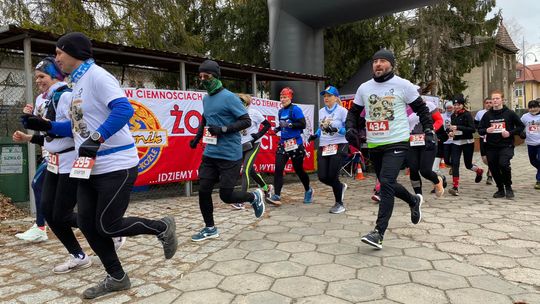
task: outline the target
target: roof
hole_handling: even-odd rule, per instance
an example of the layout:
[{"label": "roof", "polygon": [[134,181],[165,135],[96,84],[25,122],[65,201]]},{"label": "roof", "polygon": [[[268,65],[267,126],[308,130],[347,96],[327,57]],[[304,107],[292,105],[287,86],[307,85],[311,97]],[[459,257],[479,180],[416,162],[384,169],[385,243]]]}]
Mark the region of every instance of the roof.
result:
[{"label": "roof", "polygon": [[[159,50],[135,47],[107,42],[92,40],[94,57],[98,62],[111,63],[115,63],[121,65],[132,65],[153,67],[171,71],[179,71],[181,62],[185,63],[186,72],[191,73],[197,73],[199,64],[209,58],[191,54],[178,53]],[[219,63],[223,77],[227,77],[245,79],[251,79],[253,73],[257,73],[257,80],[264,81],[294,80],[303,81],[323,81],[329,78],[324,76],[293,72],[250,65],[215,59],[212,59]],[[31,49],[33,53],[48,54],[53,54],[55,49],[55,44],[60,36],[53,33],[18,27],[13,25],[8,25],[4,26],[0,26],[0,48],[19,50],[23,51],[23,42],[24,38],[31,38]]]},{"label": "roof", "polygon": [[[523,82],[524,80],[524,75],[525,77],[525,81],[532,81],[540,83],[540,64],[535,64],[531,65],[526,65],[525,73],[520,73],[521,77],[517,78],[516,78],[515,82]],[[517,71],[518,70],[523,70],[523,65],[519,62],[516,66]]]},{"label": "roof", "polygon": [[502,22],[501,22],[498,29],[495,39],[496,39],[496,44],[504,49],[505,49],[511,52],[516,53],[520,50],[517,48],[510,36],[506,28]]}]

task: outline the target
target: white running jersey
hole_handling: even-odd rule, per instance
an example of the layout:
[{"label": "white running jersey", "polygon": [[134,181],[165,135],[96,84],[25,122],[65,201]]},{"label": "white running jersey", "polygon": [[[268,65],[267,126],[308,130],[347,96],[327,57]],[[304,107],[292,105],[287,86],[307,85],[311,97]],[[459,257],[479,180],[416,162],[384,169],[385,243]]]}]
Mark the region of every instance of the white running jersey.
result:
[{"label": "white running jersey", "polygon": [[[36,97],[35,102],[35,104],[33,110],[33,114],[37,116],[44,117],[45,115],[45,105],[47,101],[45,97],[46,94],[40,94]],[[41,148],[42,156],[43,158],[48,159],[48,153],[46,149],[42,146]],[[36,131],[36,134],[41,133]]]},{"label": "white running jersey", "polygon": [[346,117],[348,112],[345,108],[337,104],[336,105],[333,111],[330,111],[325,107],[319,110],[319,126],[321,133],[319,142],[319,146],[321,147],[332,144],[338,144],[347,143],[347,140],[345,139],[345,135],[340,134],[337,132],[331,134],[324,132],[321,126],[324,125],[330,125],[338,130],[338,131],[345,126]]},{"label": "white running jersey", "polygon": [[525,142],[527,145],[536,146],[540,145],[540,114],[534,115],[529,113],[525,113],[521,118],[521,120],[525,126],[526,137]]},{"label": "white running jersey", "polygon": [[410,82],[398,76],[394,76],[390,80],[380,83],[377,82],[372,79],[362,84],[358,89],[354,99],[354,103],[365,108],[365,113],[367,137],[368,148],[402,142],[407,142],[409,139],[409,130],[408,117],[406,111],[406,105],[410,104],[420,96],[415,86]]},{"label": "white running jersey", "polygon": [[[248,113],[251,120],[251,124],[249,128],[240,131],[241,137],[241,144],[248,142],[253,140],[251,134],[260,132],[259,131],[259,129],[261,124],[265,119],[263,115],[257,110],[250,107],[248,109]],[[256,141],[256,142],[260,142],[261,138]]]},{"label": "white running jersey", "polygon": [[[72,130],[75,141],[75,147],[77,151],[82,143],[105,122],[112,110],[108,108],[109,102],[119,98],[126,98],[124,91],[120,87],[118,80],[103,68],[93,64],[83,76],[73,85],[73,97],[71,102],[70,115],[72,123]],[[128,149],[119,151],[105,155],[98,155],[93,169],[91,174],[94,175],[107,173],[130,168],[137,166],[139,160],[136,148],[134,146]],[[100,147],[99,152],[130,145],[134,145],[134,141],[127,124],[105,141]]]}]

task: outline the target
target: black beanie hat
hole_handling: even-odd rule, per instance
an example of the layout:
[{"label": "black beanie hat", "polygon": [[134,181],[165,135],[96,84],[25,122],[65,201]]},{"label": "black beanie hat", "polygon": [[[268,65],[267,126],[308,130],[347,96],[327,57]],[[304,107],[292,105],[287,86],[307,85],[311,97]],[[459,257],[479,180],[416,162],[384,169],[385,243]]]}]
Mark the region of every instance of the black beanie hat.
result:
[{"label": "black beanie hat", "polygon": [[390,62],[393,68],[395,65],[395,58],[394,54],[390,51],[386,49],[380,49],[380,50],[376,52],[373,56],[372,60],[380,59],[384,59]]},{"label": "black beanie hat", "polygon": [[73,57],[80,60],[85,60],[93,57],[92,50],[92,45],[90,40],[87,36],[82,33],[78,32],[71,32],[61,37],[56,43],[56,47]]},{"label": "black beanie hat", "polygon": [[202,72],[211,74],[215,77],[218,78],[220,77],[220,68],[217,62],[216,62],[212,60],[205,60],[199,67],[199,72]]}]

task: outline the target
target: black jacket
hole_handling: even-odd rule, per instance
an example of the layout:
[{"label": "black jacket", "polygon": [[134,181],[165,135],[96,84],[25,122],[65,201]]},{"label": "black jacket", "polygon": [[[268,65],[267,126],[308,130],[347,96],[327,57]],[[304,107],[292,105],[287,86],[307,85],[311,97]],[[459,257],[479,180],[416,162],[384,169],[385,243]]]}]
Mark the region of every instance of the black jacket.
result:
[{"label": "black jacket", "polygon": [[466,110],[460,113],[454,112],[451,116],[451,125],[457,126],[457,130],[462,131],[462,135],[455,135],[452,140],[469,139],[473,139],[473,135],[476,131],[474,124],[473,118],[470,112]]},{"label": "black jacket", "polygon": [[[505,106],[503,108],[498,110],[491,109],[485,113],[479,125],[478,131],[480,135],[486,135],[486,145],[489,147],[505,147],[514,145],[514,135],[519,135],[524,129],[524,125],[516,113]],[[507,138],[502,137],[501,133],[487,133],[487,129],[492,126],[492,123],[500,123],[505,122],[505,128],[511,135]]]}]

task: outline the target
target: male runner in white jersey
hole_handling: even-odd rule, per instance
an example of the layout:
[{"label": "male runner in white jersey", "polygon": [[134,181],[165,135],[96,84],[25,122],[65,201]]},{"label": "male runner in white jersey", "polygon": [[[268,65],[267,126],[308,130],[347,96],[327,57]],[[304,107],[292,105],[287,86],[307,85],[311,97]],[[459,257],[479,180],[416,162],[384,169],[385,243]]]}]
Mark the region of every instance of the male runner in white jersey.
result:
[{"label": "male runner in white jersey", "polygon": [[385,49],[381,49],[373,55],[373,79],[364,83],[358,88],[353,105],[348,114],[346,123],[347,129],[346,136],[350,143],[357,140],[360,117],[360,113],[365,109],[367,140],[370,157],[374,164],[377,176],[381,184],[379,209],[375,229],[363,237],[361,241],[381,250],[384,235],[394,207],[394,196],[407,202],[411,210],[411,222],[416,225],[421,219],[421,206],[424,198],[419,194],[414,195],[409,192],[400,184],[396,180],[409,148],[409,127],[406,109],[408,104],[418,116],[425,136],[425,149],[428,151],[436,148],[436,136],[433,130],[433,124],[429,110],[412,83],[395,75],[393,71],[395,63],[395,58],[393,53]]},{"label": "male runner in white jersey", "polygon": [[133,138],[129,130],[128,123],[133,114],[133,109],[115,77],[96,64],[92,58],[92,43],[83,33],[73,32],[60,37],[56,45],[56,60],[62,70],[69,75],[73,88],[70,112],[71,120],[66,123],[50,122],[37,117],[29,118],[27,123],[31,129],[43,131],[63,136],[73,136],[79,159],[75,162],[81,167],[71,173],[91,172],[88,176],[78,176],[79,182],[77,193],[78,213],[77,221],[90,246],[102,262],[107,273],[106,278],[95,286],[87,289],[83,293],[83,297],[89,299],[99,297],[111,292],[129,289],[131,285],[129,278],[124,271],[114,248],[113,237],[147,234],[156,235],[163,245],[165,258],[170,259],[176,253],[177,242],[175,220],[169,216],[159,220],[153,220],[137,217],[123,217],[129,203],[130,194],[138,173],[138,157]]}]

